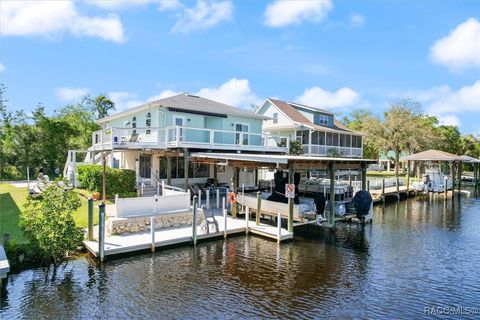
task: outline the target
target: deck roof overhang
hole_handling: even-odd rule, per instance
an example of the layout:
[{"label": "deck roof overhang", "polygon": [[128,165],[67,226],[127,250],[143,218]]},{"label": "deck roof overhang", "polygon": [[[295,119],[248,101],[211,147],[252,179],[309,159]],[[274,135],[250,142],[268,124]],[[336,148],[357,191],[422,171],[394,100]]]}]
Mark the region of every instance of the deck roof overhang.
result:
[{"label": "deck roof overhang", "polygon": [[366,166],[371,163],[376,163],[377,160],[370,159],[348,158],[321,157],[309,156],[278,155],[268,154],[250,154],[228,153],[193,153],[190,155],[193,162],[218,164],[234,167],[281,169],[287,169],[291,164],[295,170],[321,170],[328,169],[329,164],[333,164],[336,169],[359,169]]},{"label": "deck roof overhang", "polygon": [[404,161],[422,161],[443,162],[467,162],[460,156],[455,155],[444,151],[430,149],[432,150],[429,150],[403,157],[399,160]]}]

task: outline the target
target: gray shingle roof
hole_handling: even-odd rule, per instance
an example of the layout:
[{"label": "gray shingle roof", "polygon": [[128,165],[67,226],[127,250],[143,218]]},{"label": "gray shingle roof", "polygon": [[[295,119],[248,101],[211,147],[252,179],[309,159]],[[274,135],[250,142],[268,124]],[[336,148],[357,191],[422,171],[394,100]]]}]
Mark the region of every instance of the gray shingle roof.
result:
[{"label": "gray shingle roof", "polygon": [[236,116],[260,119],[269,119],[266,116],[257,114],[251,111],[241,109],[222,103],[205,98],[189,94],[184,93],[158,100],[152,101],[142,105],[112,115],[101,119],[97,122],[102,123],[117,118],[121,116],[156,107],[165,107],[175,109],[201,113],[214,114],[225,116]]}]

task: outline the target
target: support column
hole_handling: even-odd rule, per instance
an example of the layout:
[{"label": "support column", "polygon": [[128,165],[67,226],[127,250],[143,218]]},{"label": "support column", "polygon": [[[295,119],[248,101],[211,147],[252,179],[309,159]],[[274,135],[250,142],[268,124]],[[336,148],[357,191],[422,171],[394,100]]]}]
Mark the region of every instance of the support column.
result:
[{"label": "support column", "polygon": [[[234,167],[233,170],[234,170],[233,175],[233,184],[231,192],[234,192],[235,195],[237,195],[239,179],[239,167]],[[233,218],[236,218],[237,214],[237,204],[235,203],[231,205],[231,213]]]},{"label": "support column", "polygon": [[451,163],[451,167],[452,185],[452,202],[454,199],[454,194],[455,190],[456,176],[456,167],[455,162],[453,162]]},{"label": "support column", "polygon": [[167,185],[171,185],[171,158],[172,157],[168,156],[166,158],[166,171],[167,181]]},{"label": "support column", "polygon": [[329,200],[330,206],[330,224],[332,228],[335,228],[335,168],[333,163],[332,162],[328,165],[330,180],[330,202]]},{"label": "support column", "polygon": [[407,162],[407,186],[406,184],[407,188],[407,196],[409,196],[410,182],[410,172],[411,168],[410,170],[411,163],[409,159]]},{"label": "support column", "polygon": [[462,175],[462,163],[461,160],[458,164],[458,195],[460,198],[461,192]]},{"label": "support column", "polygon": [[188,178],[188,173],[189,169],[188,164],[188,157],[189,153],[188,148],[185,148],[184,151],[184,189],[187,190],[188,190],[188,183],[189,185]]},{"label": "support column", "polygon": [[363,162],[361,164],[361,171],[362,189],[363,191],[367,190],[367,183],[366,168],[366,164],[367,163]]},{"label": "support column", "polygon": [[213,164],[213,178],[215,183],[218,183],[218,171],[217,164]]},{"label": "support column", "polygon": [[[293,232],[293,217],[294,203],[294,199],[292,198],[288,198],[288,205],[289,209],[288,216],[288,230],[289,232]],[[289,184],[293,184],[294,182],[294,173],[293,162],[289,163],[288,172],[289,172],[288,177],[288,182]]]}]

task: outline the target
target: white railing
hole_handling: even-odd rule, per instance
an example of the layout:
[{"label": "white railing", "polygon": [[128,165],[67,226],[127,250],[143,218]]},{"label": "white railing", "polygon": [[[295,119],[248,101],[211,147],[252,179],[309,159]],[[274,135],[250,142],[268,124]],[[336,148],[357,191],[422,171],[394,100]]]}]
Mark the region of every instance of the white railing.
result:
[{"label": "white railing", "polygon": [[308,155],[325,156],[331,156],[348,157],[361,158],[363,154],[362,148],[346,147],[335,146],[317,145],[313,145],[303,144],[304,154]]},{"label": "white railing", "polygon": [[134,148],[153,147],[164,148],[189,147],[193,148],[216,149],[287,152],[289,145],[289,138],[287,137],[256,133],[242,132],[212,129],[198,128],[179,126],[171,126],[164,128],[109,128],[93,132],[92,135],[92,145],[94,149]]},{"label": "white railing", "polygon": [[175,194],[169,194],[161,196],[130,198],[115,198],[115,206],[116,218],[125,218],[143,216],[150,216],[154,214],[159,215],[166,214],[170,214],[178,212],[182,212],[190,210],[190,194],[187,192],[175,192]]}]

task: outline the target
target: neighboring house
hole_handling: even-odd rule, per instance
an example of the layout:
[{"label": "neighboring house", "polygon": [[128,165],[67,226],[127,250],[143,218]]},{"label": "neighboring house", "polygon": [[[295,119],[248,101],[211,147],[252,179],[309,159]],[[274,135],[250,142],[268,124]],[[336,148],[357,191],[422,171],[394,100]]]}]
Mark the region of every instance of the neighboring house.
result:
[{"label": "neighboring house", "polygon": [[[186,93],[144,104],[140,106],[110,115],[97,121],[103,128],[92,134],[92,145],[89,149],[92,163],[100,163],[99,151],[107,151],[107,166],[136,170],[138,181],[148,180],[155,184],[161,179],[169,178],[172,185],[183,185],[185,176],[185,163],[183,158],[185,151],[191,152],[212,150],[216,152],[287,153],[287,138],[262,134],[262,125],[264,120],[269,120],[266,116]],[[187,167],[189,183],[203,183],[208,178],[217,178],[221,182],[228,183],[232,175],[225,167],[218,167],[211,165],[189,163]],[[255,180],[253,171],[240,174],[240,183],[253,184]],[[67,162],[71,162],[71,152]],[[75,170],[70,167],[70,174]]]},{"label": "neighboring house", "polygon": [[284,136],[288,136],[292,139],[295,139],[303,144],[305,155],[320,156],[349,157],[355,157],[359,158],[363,157],[363,134],[350,130],[334,118],[334,114],[326,110],[291,102],[287,102],[271,98],[268,98],[256,111],[256,113],[267,116],[271,119],[264,120],[263,131]]},{"label": "neighboring house", "polygon": [[[392,151],[388,151],[387,153],[383,152],[380,153],[378,161],[380,169],[383,171],[394,171],[395,169],[395,153]],[[400,161],[399,164],[399,171],[404,171],[406,167],[406,161]],[[409,153],[405,152],[401,152],[399,157],[400,159],[409,155],[411,155]]]}]

